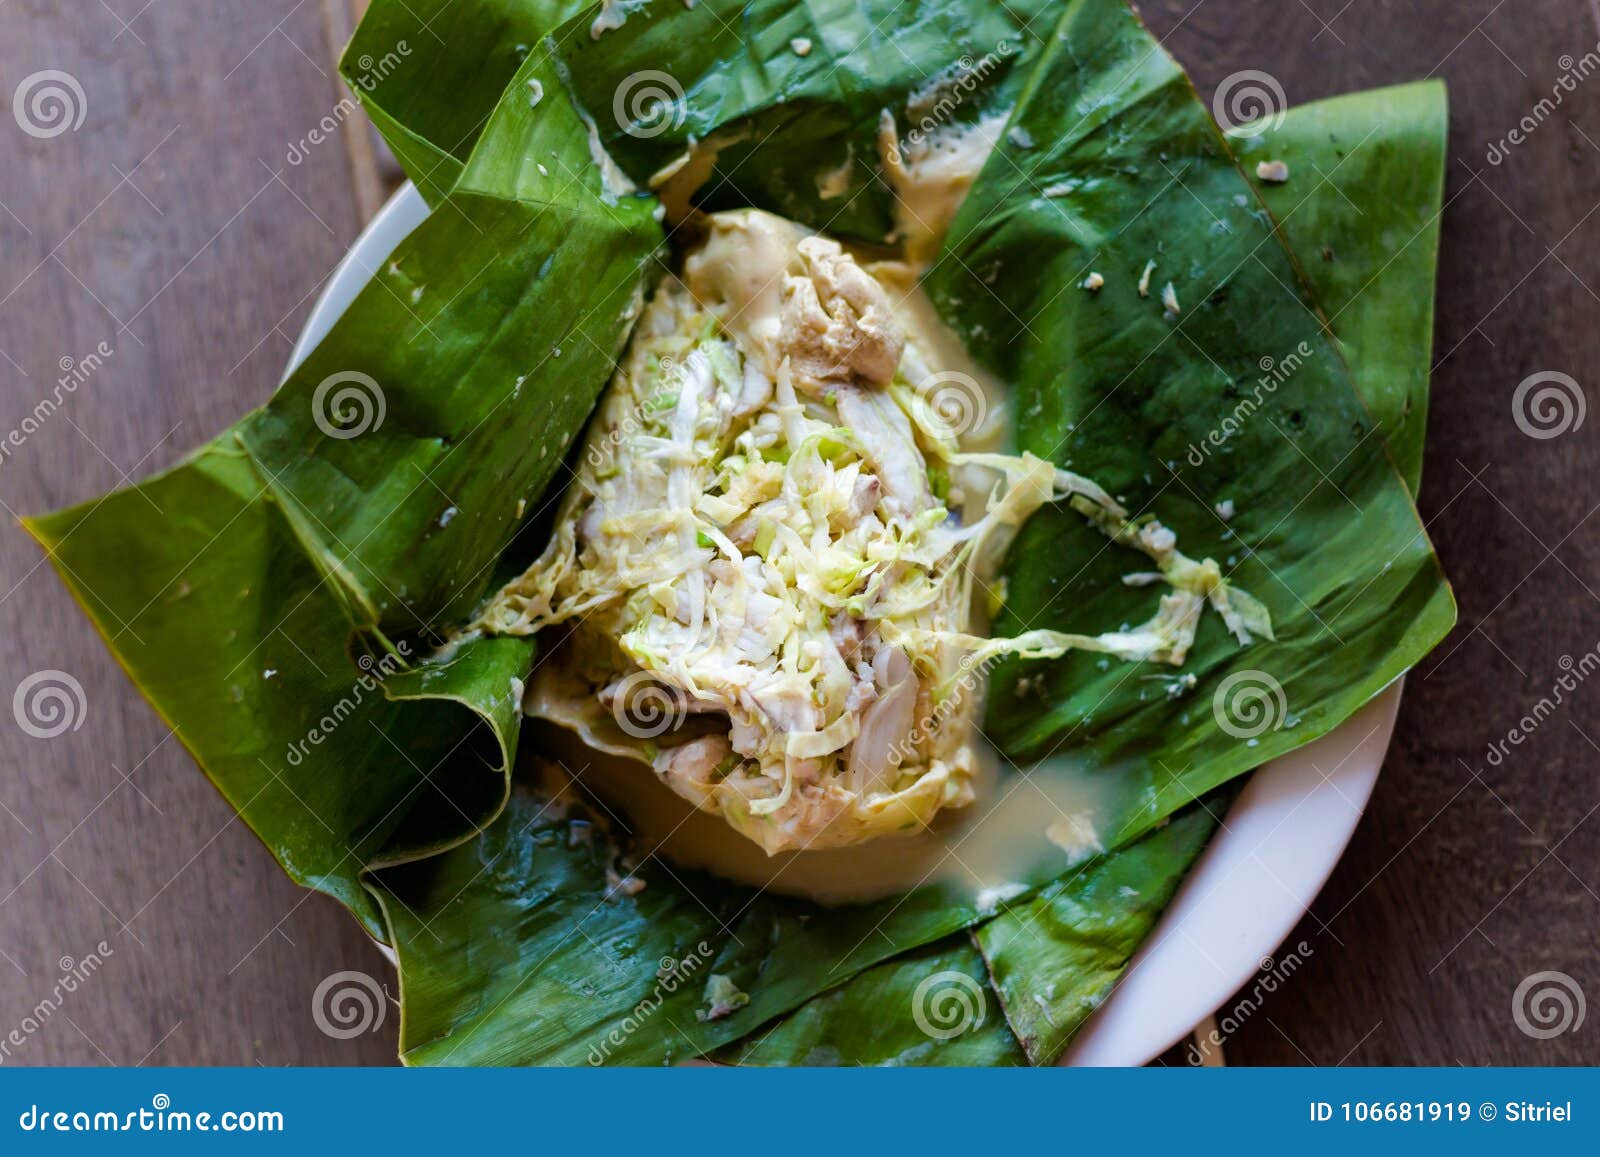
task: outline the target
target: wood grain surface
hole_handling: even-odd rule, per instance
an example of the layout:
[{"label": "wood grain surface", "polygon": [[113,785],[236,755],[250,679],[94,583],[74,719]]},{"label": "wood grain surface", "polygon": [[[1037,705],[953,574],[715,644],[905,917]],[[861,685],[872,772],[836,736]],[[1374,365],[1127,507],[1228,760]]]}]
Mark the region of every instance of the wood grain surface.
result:
[{"label": "wood grain surface", "polygon": [[[1512,997],[1527,976],[1556,971],[1600,1001],[1600,686],[1580,685],[1498,761],[1487,754],[1600,639],[1600,414],[1554,438],[1529,437],[1514,419],[1513,393],[1533,373],[1563,372],[1600,403],[1600,74],[1562,88],[1600,41],[1600,10],[1582,0],[1149,0],[1140,7],[1207,96],[1231,73],[1254,68],[1278,78],[1292,102],[1433,74],[1451,82],[1452,129],[1424,514],[1461,601],[1461,626],[1409,679],[1395,742],[1365,820],[1311,915],[1291,937],[1310,948],[1296,977],[1243,1016],[1225,1044],[1232,1064],[1600,1063],[1600,1009],[1576,1030],[1545,1039],[1519,1028]],[[8,517],[80,501],[168,464],[270,394],[311,301],[394,177],[363,121],[350,119],[324,145],[293,147],[345,97],[332,62],[352,23],[345,0],[270,0],[225,6],[195,0],[6,1],[0,12],[0,438],[103,342],[110,351],[50,418],[0,455],[0,503]],[[339,1040],[318,1031],[310,1011],[317,984],[340,969],[390,976],[384,961],[335,903],[292,887],[126,680],[29,540],[14,526],[0,533],[0,700],[39,670],[70,671],[87,692],[85,725],[48,741],[0,725],[0,1037],[32,1015],[63,969],[100,956],[99,970],[3,1058],[5,1064],[392,1064],[396,1010],[377,1031]],[[9,104],[22,79],[47,68],[69,72],[85,91],[82,126],[45,140],[21,132]],[[1528,116],[1537,126],[1496,165],[1490,149]]]}]

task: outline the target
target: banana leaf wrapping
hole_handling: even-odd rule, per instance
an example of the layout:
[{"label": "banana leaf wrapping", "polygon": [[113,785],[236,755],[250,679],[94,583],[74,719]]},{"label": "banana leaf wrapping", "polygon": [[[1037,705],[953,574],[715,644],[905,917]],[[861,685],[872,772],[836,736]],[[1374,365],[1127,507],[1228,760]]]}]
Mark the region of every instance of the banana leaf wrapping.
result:
[{"label": "banana leaf wrapping", "polygon": [[[755,1064],[1048,1064],[1113,987],[1209,837],[1239,775],[1330,730],[1416,662],[1451,626],[1455,609],[1408,491],[1420,472],[1445,117],[1442,88],[1427,84],[1311,105],[1223,140],[1178,66],[1116,0],[1026,6],[711,0],[590,7],[505,0],[375,0],[341,67],[435,211],[395,251],[332,330],[268,403],[167,473],[28,524],[130,675],[293,879],[337,898],[398,955],[404,1060],[432,1064],[665,1063],[703,1056]],[[615,847],[594,837],[593,816],[516,775],[522,683],[536,659],[534,641],[499,637],[435,649],[497,583],[537,552],[565,465],[665,254],[655,198],[623,189],[595,163],[601,147],[638,187],[690,147],[707,150],[702,206],[754,205],[848,237],[880,242],[895,226],[895,198],[877,162],[878,123],[939,75],[964,78],[957,120],[1004,113],[1009,128],[973,185],[925,281],[949,326],[1015,390],[1019,446],[1102,481],[1134,511],[1154,513],[1271,606],[1276,638],[1243,650],[1213,621],[1197,637],[1186,694],[1080,655],[1036,667],[1027,691],[1014,664],[994,676],[985,728],[1017,778],[1089,773],[1102,787],[1104,852],[1070,869],[1040,868],[1030,891],[996,907],[937,884],[878,902],[829,908],[752,889],[645,856],[631,896],[611,887]],[[1141,604],[1101,540],[1066,511],[1044,510],[1026,526],[1008,565],[1009,597],[996,632],[1133,621]],[[1226,694],[1244,678],[1275,690],[1279,711],[1245,739]],[[1297,176],[1273,189],[1247,179],[1235,159],[1284,159]],[[673,97],[642,112],[626,95],[644,73]],[[1149,261],[1181,309],[1138,288]]]}]

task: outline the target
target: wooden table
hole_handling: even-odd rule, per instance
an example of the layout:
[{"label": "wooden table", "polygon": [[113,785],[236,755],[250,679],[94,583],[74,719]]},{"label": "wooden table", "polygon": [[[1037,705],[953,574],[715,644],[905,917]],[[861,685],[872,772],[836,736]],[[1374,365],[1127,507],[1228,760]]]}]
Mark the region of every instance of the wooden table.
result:
[{"label": "wooden table", "polygon": [[[1529,974],[1557,970],[1600,999],[1600,678],[1580,687],[1497,765],[1485,755],[1600,638],[1599,415],[1561,438],[1532,440],[1512,420],[1512,391],[1535,371],[1564,371],[1596,397],[1600,269],[1600,76],[1578,83],[1501,165],[1487,152],[1560,83],[1595,64],[1600,17],[1593,0],[1206,0],[1142,5],[1207,96],[1225,76],[1253,67],[1279,78],[1293,102],[1431,74],[1451,81],[1453,122],[1427,478],[1420,503],[1461,602],[1461,626],[1410,678],[1389,763],[1350,851],[1297,933],[1314,949],[1293,982],[1268,997],[1226,1043],[1230,1063],[1563,1063],[1600,1061],[1600,1013],[1576,1032],[1535,1040],[1513,1022],[1512,993]],[[13,515],[73,503],[169,463],[270,393],[310,302],[385,190],[366,125],[351,121],[293,165],[289,149],[345,95],[330,63],[350,26],[346,0],[274,0],[230,7],[189,0],[109,0],[65,6],[14,0],[0,8],[0,76],[7,99],[23,76],[54,67],[81,79],[88,107],[80,130],[38,141],[0,123],[0,427],[14,428],[65,372],[104,342],[111,352],[40,429],[0,461],[0,500]],[[388,974],[376,951],[334,903],[292,887],[126,681],[31,544],[14,529],[0,536],[0,695],[41,668],[73,671],[87,690],[87,725],[49,742],[0,726],[0,1037],[49,995],[60,970],[101,954],[100,970],[4,1058],[5,1063],[391,1063],[396,1020],[351,1041],[325,1037],[309,1015],[316,983],[341,968]]]}]

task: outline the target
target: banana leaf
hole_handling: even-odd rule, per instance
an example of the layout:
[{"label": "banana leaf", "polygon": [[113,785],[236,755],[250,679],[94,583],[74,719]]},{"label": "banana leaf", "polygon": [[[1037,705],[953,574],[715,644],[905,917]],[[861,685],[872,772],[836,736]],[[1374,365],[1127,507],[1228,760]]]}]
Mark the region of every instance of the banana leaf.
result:
[{"label": "banana leaf", "polygon": [[[1330,319],[1367,407],[1413,491],[1420,477],[1432,339],[1433,286],[1442,200],[1447,108],[1443,85],[1435,82],[1402,86],[1318,102],[1241,131],[1241,161],[1251,173],[1257,161],[1283,160],[1292,174],[1290,182],[1261,188]],[[1050,1063],[1062,1052],[1081,1020],[1077,994],[1060,990],[1064,954],[1062,940],[1073,941],[1074,931],[1061,932],[1063,901],[1046,893],[1013,907],[977,931],[979,942],[996,977],[1006,1012],[1034,1063]],[[1067,914],[1081,914],[1068,900]],[[1028,934],[1043,927],[1050,935]]]},{"label": "banana leaf", "polygon": [[[402,1000],[401,1055],[410,1064],[663,1064],[693,1058],[729,1045],[820,993],[906,950],[942,940],[984,916],[959,889],[929,887],[883,902],[828,909],[675,867],[658,856],[645,856],[627,875],[643,887],[617,888],[626,831],[602,835],[610,817],[600,808],[577,813],[520,781],[508,807],[478,838],[425,860],[374,873],[372,883],[384,909],[399,964]],[[742,998],[721,1012],[707,990],[713,976],[725,978]]]},{"label": "banana leaf", "polygon": [[499,820],[478,839],[433,861],[380,873],[376,887],[396,945],[402,993],[401,1053],[408,1063],[461,1064],[661,1062],[698,1055],[730,1025],[696,1018],[708,978],[737,966],[721,951],[723,926],[737,918],[741,897],[706,880],[696,894],[673,878],[662,863],[644,864],[633,876],[646,886],[635,897],[612,892],[607,876],[616,855],[588,818],[574,817],[547,798],[519,790]]},{"label": "banana leaf", "polygon": [[[1054,1060],[1041,1041],[1070,1038],[1108,994],[1210,838],[1231,796],[1230,792],[1188,810],[1123,849],[1101,856],[1045,888],[1019,909],[1007,906],[999,916],[973,930],[981,953],[966,936],[912,952],[866,971],[727,1051],[725,1059],[741,1064],[855,1064],[1006,1065]],[[1023,938],[1028,951],[1003,951]],[[949,976],[953,971],[975,981],[970,985]]]},{"label": "banana leaf", "polygon": [[1438,257],[1446,159],[1448,104],[1444,82],[1430,81],[1357,93],[1322,101],[1246,126],[1235,133],[1234,148],[1247,174],[1261,164],[1282,159],[1289,167],[1289,181],[1259,184],[1258,189],[1302,267],[1350,365],[1357,386],[1413,495],[1420,485],[1427,412],[1435,295],[1432,291]]},{"label": "banana leaf", "polygon": [[[880,242],[894,229],[894,197],[878,166],[878,125],[883,109],[902,109],[913,92],[935,78],[961,73],[967,81],[953,119],[969,122],[986,112],[1020,73],[1049,21],[1031,22],[1041,5],[972,4],[966,0],[926,0],[902,5],[880,0],[706,0],[683,12],[677,0],[656,0],[598,39],[583,34],[590,14],[578,16],[554,36],[580,102],[594,111],[604,145],[633,179],[643,184],[696,144],[714,159],[695,202],[709,210],[752,204],[837,235]],[[791,46],[797,42],[810,46],[803,56]]]},{"label": "banana leaf", "polygon": [[[838,234],[878,241],[891,229],[893,196],[877,172],[877,126],[881,109],[905,104],[905,95],[932,78],[965,67],[968,77],[957,119],[970,121],[995,106],[1021,78],[1050,5],[1042,0],[1000,5],[938,0],[896,5],[877,0],[797,4],[790,0],[637,0],[601,10],[569,0],[374,0],[341,60],[342,73],[425,198],[435,204],[455,181],[517,67],[544,34],[613,158],[639,184],[696,144],[716,145],[700,201],[708,209],[753,203]],[[832,169],[848,174],[823,194],[816,176]]]},{"label": "banana leaf", "polygon": [[961,934],[865,970],[849,983],[812,999],[784,1019],[727,1049],[718,1059],[727,1063],[757,1066],[929,1066],[996,1067],[1026,1065],[1026,1057],[1003,1017],[981,955],[968,935]]},{"label": "banana leaf", "polygon": [[[964,203],[928,284],[946,319],[1015,392],[1020,446],[1098,480],[1134,511],[1159,517],[1191,554],[1219,559],[1231,580],[1270,607],[1275,637],[1241,649],[1215,617],[1205,620],[1184,668],[1198,679],[1192,690],[1085,654],[1024,670],[1015,662],[995,673],[985,730],[1008,758],[1039,776],[1071,775],[1101,789],[1096,825],[1116,847],[1220,784],[1331,729],[1415,663],[1454,623],[1454,602],[1411,499],[1294,262],[1183,72],[1121,3],[1084,0],[1067,5],[1014,113],[1011,126]],[[1147,598],[1122,580],[1125,563],[1070,511],[1050,507],[1026,525],[1007,561],[1009,597],[996,633],[1042,627],[1070,630],[1138,621]],[[1106,278],[1098,293],[1078,287],[1091,270]],[[1259,721],[1241,714],[1252,705],[1268,709]],[[1086,560],[1064,574],[1058,559]]]},{"label": "banana leaf", "polygon": [[563,175],[542,197],[519,186],[520,166],[498,174],[487,163],[393,253],[327,336],[267,403],[186,461],[138,485],[26,523],[140,689],[293,879],[345,902],[375,936],[387,935],[374,901],[359,880],[364,868],[434,853],[472,836],[504,806],[518,733],[521,682],[534,661],[529,640],[474,640],[442,655],[432,649],[479,598],[520,528],[529,524],[611,368],[661,236],[644,203],[607,204],[588,156],[588,131],[553,77],[546,115],[505,124]]},{"label": "banana leaf", "polygon": [[[1205,690],[1179,700],[1067,660],[1048,669],[1045,702],[1025,701],[1003,671],[989,728],[1035,776],[1066,765],[1117,786],[1100,824],[1112,853],[1212,787],[1331,727],[1431,646],[1454,613],[1414,511],[1303,289],[1292,264],[1181,75],[1127,11],[1110,0],[1015,14],[956,3],[740,6],[721,0],[687,9],[658,2],[595,39],[593,8],[521,52],[555,9],[461,3],[459,32],[382,90],[390,134],[408,133],[410,165],[449,162],[429,190],[438,206],[269,404],[170,474],[32,525],[122,662],[293,877],[340,897],[396,948],[402,974],[402,1055],[424,1063],[663,1062],[722,1050],[800,1008],[775,1036],[814,1053],[871,991],[901,991],[915,974],[909,951],[977,977],[959,934],[994,915],[949,886],[928,887],[876,904],[827,909],[689,873],[649,856],[617,888],[614,845],[538,795],[512,786],[518,680],[535,662],[531,643],[477,640],[419,659],[463,620],[497,573],[537,548],[537,512],[613,363],[660,241],[652,200],[607,189],[591,159],[591,135],[640,183],[696,139],[721,138],[704,203],[752,203],[861,237],[880,237],[891,222],[888,194],[871,170],[877,113],[974,52],[998,58],[959,116],[1020,101],[1004,144],[978,180],[930,283],[949,322],[1020,391],[1025,445],[1108,481],[1179,529],[1191,551],[1226,554],[1237,533],[1207,522],[1213,487],[1239,488],[1240,585],[1262,594],[1281,623],[1279,643],[1241,653],[1211,625],[1196,651]],[[1285,487],[1292,446],[1256,440],[1185,477],[1199,501],[1154,494],[1140,451],[1224,411],[1231,382],[1219,364],[1255,363],[1262,343],[1296,339],[1312,350],[1273,400],[1302,444],[1362,505]],[[1119,571],[1073,519],[1045,515],[1026,528],[1001,629],[1061,617],[1049,596],[1068,591],[1074,619],[1114,625],[1133,614]],[[1248,253],[1180,346],[1165,351],[1130,285],[1147,251],[1175,229],[1197,278]],[[1298,714],[1257,745],[1221,743],[1208,707],[1212,685],[1251,663],[1283,676]],[[407,660],[352,717],[296,762],[280,758],[367,656]],[[623,82],[655,63],[681,87],[662,133],[616,112]],[[387,418],[350,437],[362,416],[317,406],[353,372],[380,384]],[[1071,271],[1091,254],[1131,266],[1084,310]],[[1169,157],[1229,216],[1221,232],[1155,173]],[[810,165],[850,163],[845,205],[793,180]],[[906,1056],[896,1032],[837,1048],[862,1060]],[[233,675],[295,647],[299,664],[270,667],[235,697]],[[1155,388],[1115,389],[1146,343]],[[1350,634],[1329,662],[1308,620]],[[499,73],[512,73],[481,131],[478,106]],[[1078,575],[1041,573],[1041,559],[1090,559]],[[455,94],[465,98],[435,123],[425,106]],[[1076,173],[1092,179],[1076,192],[1042,195]],[[1268,487],[1239,469],[1246,460],[1273,474]],[[397,10],[379,0],[372,37]],[[1053,180],[1027,191],[1045,161]],[[990,1033],[995,1060],[1014,1055]],[[1366,556],[1393,549],[1388,569]]]},{"label": "banana leaf", "polygon": [[388,657],[353,653],[354,630],[268,494],[266,480],[234,439],[226,436],[167,473],[88,505],[28,524],[119,660],[248,825],[261,836],[293,879],[342,900],[376,934],[383,930],[374,905],[359,883],[359,870],[397,837],[407,817],[460,808],[479,823],[493,815],[494,804],[460,786],[497,789],[492,783],[440,786],[417,774],[460,746],[491,767],[498,761],[471,721],[479,716],[507,743],[515,735],[491,699],[468,702],[469,716],[443,701],[421,703],[403,714],[383,694]]},{"label": "banana leaf", "polygon": [[1085,871],[1064,878],[981,926],[975,934],[1008,1022],[1032,1064],[1051,1064],[1093,1011],[1107,998],[1214,832],[1226,798],[1196,804],[1171,821]]},{"label": "banana leaf", "polygon": [[340,60],[340,72],[375,123],[397,159],[431,206],[440,203],[457,181],[504,89],[542,36],[585,5],[574,0],[376,0],[369,7]]}]

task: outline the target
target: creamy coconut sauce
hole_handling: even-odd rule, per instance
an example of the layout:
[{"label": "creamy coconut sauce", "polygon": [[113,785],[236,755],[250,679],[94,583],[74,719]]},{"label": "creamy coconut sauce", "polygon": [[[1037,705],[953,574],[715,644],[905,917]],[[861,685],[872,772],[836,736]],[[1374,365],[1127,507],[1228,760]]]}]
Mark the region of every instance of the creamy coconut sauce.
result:
[{"label": "creamy coconut sauce", "polygon": [[[768,855],[757,845],[732,833],[721,817],[698,810],[651,775],[636,760],[594,749],[565,728],[531,721],[530,747],[603,803],[602,811],[624,819],[637,858],[656,853],[676,864],[770,891],[831,904],[864,902],[935,884],[950,884],[985,910],[1099,853],[1105,818],[1116,810],[1121,794],[1106,773],[1056,767],[1024,777],[1000,774],[998,757],[985,744],[976,802],[961,811],[944,811],[926,831],[912,836],[884,838],[849,847]],[[1070,851],[1047,833],[1050,828],[1073,833]]]},{"label": "creamy coconut sauce", "polygon": [[878,141],[881,163],[897,196],[897,235],[912,261],[931,261],[970,187],[1003,133],[1009,112],[993,112],[970,124],[942,124],[929,131],[900,138],[894,116],[886,109],[880,119]]},{"label": "creamy coconut sauce", "polygon": [[687,149],[648,178],[648,187],[659,199],[664,211],[664,221],[670,227],[675,227],[693,213],[692,197],[711,177],[721,150],[747,137],[748,132],[740,127],[717,132],[703,141],[692,141]]}]

